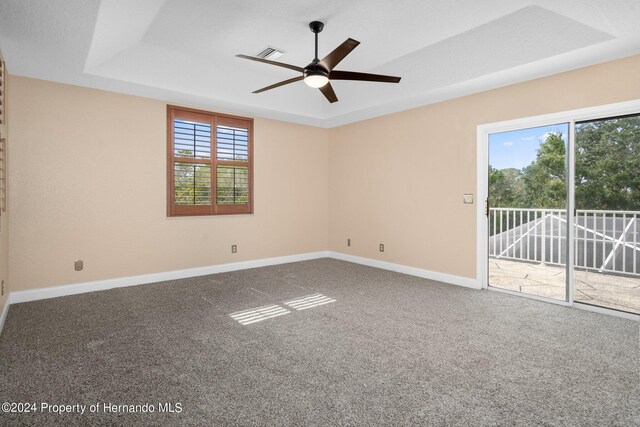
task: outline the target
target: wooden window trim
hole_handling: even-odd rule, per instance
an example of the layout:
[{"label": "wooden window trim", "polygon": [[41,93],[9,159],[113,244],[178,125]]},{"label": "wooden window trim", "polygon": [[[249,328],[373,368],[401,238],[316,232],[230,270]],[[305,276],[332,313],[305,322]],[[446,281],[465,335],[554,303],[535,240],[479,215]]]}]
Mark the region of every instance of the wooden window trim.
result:
[{"label": "wooden window trim", "polygon": [[[253,214],[253,201],[254,197],[253,184],[253,118],[236,116],[171,105],[167,105],[167,217],[182,216],[195,216]],[[206,164],[211,165],[211,205],[188,206],[175,204],[174,189],[174,164],[177,162]],[[211,158],[207,159],[174,157],[174,120],[177,116],[181,119],[209,122],[211,126]],[[248,166],[248,204],[217,204],[217,169],[217,165],[230,166]],[[217,159],[217,125],[248,128],[248,140],[247,145],[248,158],[247,162]]]}]

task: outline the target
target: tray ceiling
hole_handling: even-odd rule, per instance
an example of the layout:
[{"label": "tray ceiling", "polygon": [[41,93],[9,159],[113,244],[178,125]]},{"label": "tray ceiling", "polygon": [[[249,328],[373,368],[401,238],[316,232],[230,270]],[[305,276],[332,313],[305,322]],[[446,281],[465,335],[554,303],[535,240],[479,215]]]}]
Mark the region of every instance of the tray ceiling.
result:
[{"label": "tray ceiling", "polygon": [[[3,0],[0,4],[0,42],[10,73],[43,79],[156,98],[189,105],[330,127],[640,53],[640,1],[636,0],[558,0],[554,1],[496,0],[429,0],[406,0],[398,3],[385,0],[324,1],[292,0],[217,2],[202,0],[49,0],[45,1]],[[260,94],[251,94],[255,89],[296,76],[295,72],[236,58],[238,53],[253,55],[270,45],[286,51],[278,61],[304,66],[313,58],[313,36],[307,24],[314,19],[326,22],[318,43],[321,58],[350,36],[362,43],[336,68],[348,70],[403,76],[400,84],[338,81],[333,83],[339,102],[330,105],[319,92],[300,82]]]}]

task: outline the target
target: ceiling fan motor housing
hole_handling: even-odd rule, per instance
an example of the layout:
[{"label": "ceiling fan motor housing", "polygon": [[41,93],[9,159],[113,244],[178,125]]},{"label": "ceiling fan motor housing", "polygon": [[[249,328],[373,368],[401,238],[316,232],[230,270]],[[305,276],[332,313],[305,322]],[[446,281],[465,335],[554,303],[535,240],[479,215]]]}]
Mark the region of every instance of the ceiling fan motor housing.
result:
[{"label": "ceiling fan motor housing", "polygon": [[312,32],[317,34],[318,33],[322,31],[324,27],[324,23],[319,21],[312,21],[311,23],[310,21],[309,27]]},{"label": "ceiling fan motor housing", "polygon": [[322,75],[328,77],[329,75],[329,71],[325,65],[319,60],[314,60],[308,65],[304,69],[303,73],[304,77],[315,75]]},{"label": "ceiling fan motor housing", "polygon": [[314,58],[314,61],[304,68],[303,73],[304,78],[304,82],[310,87],[319,88],[325,85],[329,82],[329,71],[325,65],[320,61]]}]

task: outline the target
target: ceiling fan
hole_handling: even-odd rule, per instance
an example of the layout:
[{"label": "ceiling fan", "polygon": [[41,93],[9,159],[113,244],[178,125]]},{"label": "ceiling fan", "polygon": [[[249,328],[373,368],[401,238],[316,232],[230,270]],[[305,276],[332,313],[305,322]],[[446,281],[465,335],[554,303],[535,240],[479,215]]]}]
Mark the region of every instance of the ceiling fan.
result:
[{"label": "ceiling fan", "polygon": [[300,75],[257,90],[252,93],[259,93],[302,80],[310,87],[317,88],[322,92],[329,102],[333,103],[339,101],[331,85],[330,80],[370,81],[375,82],[398,83],[401,78],[392,76],[346,71],[335,70],[334,67],[341,61],[354,49],[361,43],[350,38],[344,42],[321,60],[318,57],[318,34],[324,29],[324,24],[319,21],[314,21],[309,24],[310,29],[315,35],[315,56],[312,62],[305,67],[301,67],[257,57],[239,54],[238,57],[290,69],[302,73]]}]

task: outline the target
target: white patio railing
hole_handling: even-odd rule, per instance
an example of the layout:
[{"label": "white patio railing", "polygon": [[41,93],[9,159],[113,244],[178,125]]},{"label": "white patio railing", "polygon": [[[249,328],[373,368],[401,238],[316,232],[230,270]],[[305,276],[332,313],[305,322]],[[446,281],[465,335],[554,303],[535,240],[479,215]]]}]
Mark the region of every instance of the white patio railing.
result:
[{"label": "white patio railing", "polygon": [[[565,210],[548,209],[491,208],[489,218],[489,257],[561,265],[566,265],[566,244],[567,216]],[[630,275],[640,276],[640,239],[638,235],[640,231],[640,211],[576,210],[574,227],[575,257],[575,268]]]}]

